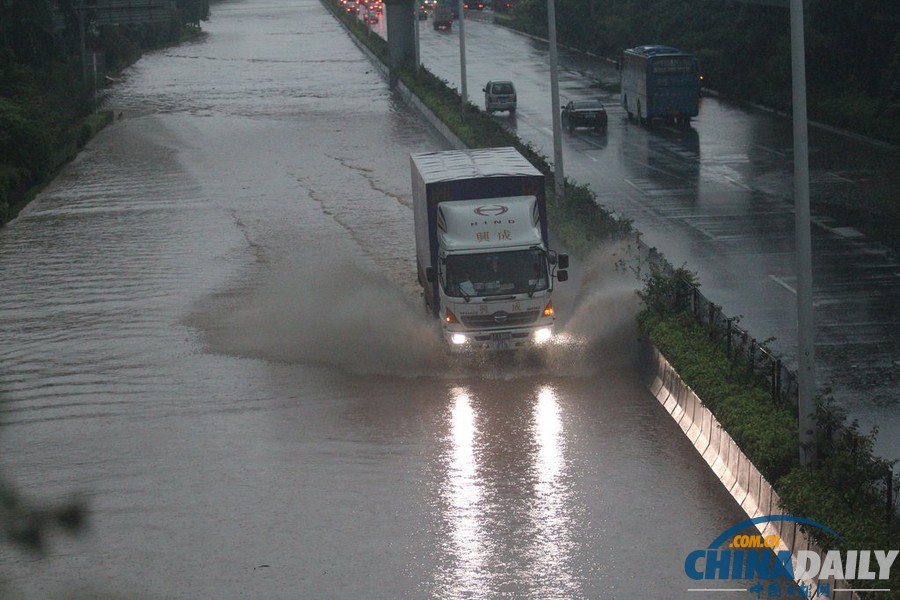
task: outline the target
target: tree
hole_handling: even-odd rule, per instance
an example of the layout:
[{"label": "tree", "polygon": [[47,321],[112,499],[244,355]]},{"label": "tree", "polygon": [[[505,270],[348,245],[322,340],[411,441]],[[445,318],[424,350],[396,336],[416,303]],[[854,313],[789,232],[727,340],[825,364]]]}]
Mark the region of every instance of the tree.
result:
[{"label": "tree", "polygon": [[4,45],[12,51],[17,61],[35,67],[44,67],[60,56],[60,47],[54,31],[53,15],[48,0],[0,0],[0,39]]},{"label": "tree", "polygon": [[183,24],[195,27],[199,27],[201,21],[206,21],[209,17],[209,0],[180,0],[178,4],[178,8],[181,16],[181,21]]}]

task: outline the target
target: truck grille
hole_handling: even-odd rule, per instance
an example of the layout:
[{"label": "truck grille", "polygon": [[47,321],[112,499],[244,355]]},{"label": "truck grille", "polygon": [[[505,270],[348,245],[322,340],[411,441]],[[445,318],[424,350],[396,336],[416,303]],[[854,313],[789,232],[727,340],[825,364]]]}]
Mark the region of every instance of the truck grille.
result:
[{"label": "truck grille", "polygon": [[499,311],[489,315],[470,315],[461,317],[461,321],[467,328],[478,329],[502,327],[512,327],[528,325],[536,321],[540,314],[541,310],[533,310],[524,312],[512,313],[508,313],[504,311]]}]

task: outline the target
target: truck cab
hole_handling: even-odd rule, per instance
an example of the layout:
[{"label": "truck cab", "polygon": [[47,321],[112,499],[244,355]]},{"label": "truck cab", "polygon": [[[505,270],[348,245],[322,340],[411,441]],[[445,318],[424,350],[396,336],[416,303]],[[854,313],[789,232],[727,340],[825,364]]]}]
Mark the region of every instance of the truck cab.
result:
[{"label": "truck cab", "polygon": [[488,348],[497,350],[522,348],[547,341],[552,337],[555,315],[551,298],[555,268],[559,258],[550,254],[544,246],[537,220],[537,198],[528,196],[507,198],[496,198],[442,203],[438,205],[439,259],[437,274],[442,312],[441,316],[443,338],[452,349]]}]

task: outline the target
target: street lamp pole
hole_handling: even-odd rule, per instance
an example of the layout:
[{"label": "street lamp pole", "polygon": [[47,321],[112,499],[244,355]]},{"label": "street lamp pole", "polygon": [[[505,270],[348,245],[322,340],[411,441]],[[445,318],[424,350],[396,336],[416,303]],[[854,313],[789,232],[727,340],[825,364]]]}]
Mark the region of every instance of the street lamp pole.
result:
[{"label": "street lamp pole", "polygon": [[464,111],[467,103],[467,84],[466,67],[465,44],[465,27],[464,0],[458,0],[458,12],[459,16],[458,20],[460,41],[461,89],[462,110]]},{"label": "street lamp pole", "polygon": [[553,117],[554,174],[556,196],[563,200],[565,191],[565,182],[561,136],[561,117],[559,107],[559,94],[557,70],[557,52],[555,6],[555,0],[548,0],[548,16],[551,92],[551,113]]},{"label": "street lamp pole", "polygon": [[796,250],[798,285],[797,299],[798,309],[798,407],[800,459],[802,465],[808,465],[814,454],[813,398],[815,387],[814,325],[812,287],[810,212],[808,155],[808,136],[803,9],[802,0],[790,0],[794,158],[794,183]]}]

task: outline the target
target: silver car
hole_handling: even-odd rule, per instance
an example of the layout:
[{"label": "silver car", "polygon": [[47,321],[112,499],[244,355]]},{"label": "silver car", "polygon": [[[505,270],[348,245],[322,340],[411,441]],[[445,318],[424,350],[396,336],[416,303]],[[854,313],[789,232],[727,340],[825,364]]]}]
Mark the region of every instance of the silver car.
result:
[{"label": "silver car", "polygon": [[514,84],[510,81],[489,81],[483,89],[485,96],[485,109],[488,114],[498,111],[509,111],[510,116],[515,113],[517,105],[517,98]]}]

